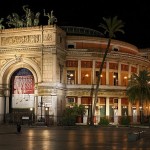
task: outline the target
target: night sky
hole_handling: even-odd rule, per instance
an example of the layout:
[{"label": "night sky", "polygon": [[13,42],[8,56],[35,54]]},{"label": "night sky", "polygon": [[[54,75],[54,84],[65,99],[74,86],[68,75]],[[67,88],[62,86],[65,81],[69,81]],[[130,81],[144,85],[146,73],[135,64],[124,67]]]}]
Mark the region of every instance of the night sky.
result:
[{"label": "night sky", "polygon": [[51,12],[53,9],[54,14],[58,21],[57,24],[59,26],[75,26],[91,28],[100,31],[99,25],[102,21],[102,17],[109,17],[118,16],[118,19],[121,19],[125,24],[124,30],[126,34],[122,35],[117,35],[115,39],[120,40],[127,42],[136,46],[139,48],[150,48],[150,6],[148,0],[136,0],[132,1],[124,0],[99,0],[88,1],[80,0],[73,1],[75,0],[66,0],[68,1],[62,0],[10,0],[6,0],[1,2],[0,9],[0,17],[5,18],[12,13],[15,12],[23,16],[24,12],[22,8],[23,5],[29,5],[30,9],[34,12],[41,12],[40,24],[46,25],[48,18],[43,16],[43,9],[45,9],[46,13]]}]

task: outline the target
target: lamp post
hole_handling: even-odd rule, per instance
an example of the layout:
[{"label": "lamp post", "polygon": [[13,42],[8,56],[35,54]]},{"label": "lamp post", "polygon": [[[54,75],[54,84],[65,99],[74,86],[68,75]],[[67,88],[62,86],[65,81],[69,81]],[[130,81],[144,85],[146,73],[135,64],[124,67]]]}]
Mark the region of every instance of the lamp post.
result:
[{"label": "lamp post", "polygon": [[44,121],[43,118],[43,107],[45,107],[42,97],[41,95],[41,102],[39,104],[40,109],[41,107],[41,112],[40,121],[43,122]]},{"label": "lamp post", "polygon": [[45,107],[46,115],[45,113],[46,117],[46,124],[48,127],[49,123],[49,107]]},{"label": "lamp post", "polygon": [[31,125],[33,122],[33,108],[32,107],[30,108],[31,114]]},{"label": "lamp post", "polygon": [[42,114],[43,110],[43,104],[44,106],[43,102],[42,97],[41,95],[41,102],[39,102],[38,107],[40,107],[40,117],[39,121],[42,122],[43,118],[43,112]]},{"label": "lamp post", "polygon": [[41,123],[42,121],[42,109],[43,105],[42,96],[41,99],[41,105],[40,103],[41,111]]},{"label": "lamp post", "polygon": [[43,109],[44,105],[43,100],[41,95],[41,122],[43,122]]},{"label": "lamp post", "polygon": [[142,106],[139,106],[140,114],[140,122],[142,125],[143,121],[143,113],[142,110],[143,112],[142,108],[143,110]]}]

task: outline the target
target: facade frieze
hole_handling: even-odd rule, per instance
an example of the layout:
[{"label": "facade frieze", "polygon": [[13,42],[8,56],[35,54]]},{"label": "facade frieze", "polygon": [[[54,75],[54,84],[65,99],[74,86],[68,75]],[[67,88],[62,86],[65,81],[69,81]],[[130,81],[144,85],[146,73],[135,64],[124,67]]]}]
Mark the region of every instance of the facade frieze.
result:
[{"label": "facade frieze", "polygon": [[[132,63],[140,64],[144,66],[144,65],[148,66],[146,65],[150,64],[150,61],[149,60],[142,57],[138,55],[134,56],[136,55],[121,53],[114,53],[112,52],[107,54],[107,59],[111,59],[119,61],[121,60],[122,61],[129,63],[134,62]],[[80,53],[78,50],[75,50],[71,51],[67,51],[67,57],[84,57],[82,56],[86,57],[90,57],[90,60],[93,56],[93,58],[95,57],[99,58],[103,58],[104,53],[87,52],[83,51],[85,52],[80,51]],[[136,58],[136,63],[135,61]]]},{"label": "facade frieze", "polygon": [[0,54],[4,54],[7,53],[8,55],[8,52],[10,56],[10,54],[19,53],[27,53],[25,54],[31,53],[29,54],[34,53],[34,55],[37,55],[39,53],[40,54],[42,50],[41,47],[29,47],[27,48],[23,47],[17,48],[19,47],[15,48],[17,47],[12,47],[2,48],[1,46],[0,50]]},{"label": "facade frieze", "polygon": [[41,35],[26,35],[22,36],[15,36],[5,37],[1,37],[1,46],[9,46],[7,45],[11,46],[9,45],[25,44],[41,43]]},{"label": "facade frieze", "polygon": [[37,95],[43,96],[50,95],[57,95],[55,94],[59,95],[63,95],[62,94],[64,95],[66,91],[63,87],[63,89],[61,88],[56,87],[56,88],[49,86],[38,86],[37,90],[38,88],[37,92],[38,90]]},{"label": "facade frieze", "polygon": [[[88,90],[82,89],[83,90],[79,89],[81,90],[75,89],[77,90],[67,90],[66,95],[69,96],[73,96],[80,97],[81,96],[82,97],[87,96],[88,97],[92,96],[91,94],[91,90],[86,89]],[[126,95],[125,91],[114,91],[112,92],[108,90],[109,91],[105,90],[107,91],[100,91],[98,92],[98,96],[103,97],[126,97]],[[93,97],[94,97],[94,93],[93,92]]]}]

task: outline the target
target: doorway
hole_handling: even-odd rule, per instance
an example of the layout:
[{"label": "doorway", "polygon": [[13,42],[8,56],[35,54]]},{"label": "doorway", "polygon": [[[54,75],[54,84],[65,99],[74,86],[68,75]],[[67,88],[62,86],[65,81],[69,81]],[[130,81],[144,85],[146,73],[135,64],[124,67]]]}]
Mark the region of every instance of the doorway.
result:
[{"label": "doorway", "polygon": [[30,70],[29,70],[25,68],[21,68],[17,70],[12,74],[12,75],[10,83],[10,99],[9,103],[10,103],[9,107],[9,111],[12,115],[14,123],[15,122],[22,121],[23,118],[28,118],[27,122],[33,119],[34,112],[32,111],[31,113],[31,110],[34,110],[34,79],[33,75]]}]

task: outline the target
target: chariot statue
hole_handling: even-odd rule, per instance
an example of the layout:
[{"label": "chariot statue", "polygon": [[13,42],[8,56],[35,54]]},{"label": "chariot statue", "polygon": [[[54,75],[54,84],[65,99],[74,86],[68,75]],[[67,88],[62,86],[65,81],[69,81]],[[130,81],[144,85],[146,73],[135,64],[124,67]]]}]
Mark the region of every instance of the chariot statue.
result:
[{"label": "chariot statue", "polygon": [[6,22],[10,28],[12,26],[19,28],[20,27],[24,27],[25,26],[24,21],[17,13],[12,13],[12,15],[9,15],[7,16],[8,22]]}]

